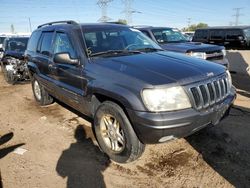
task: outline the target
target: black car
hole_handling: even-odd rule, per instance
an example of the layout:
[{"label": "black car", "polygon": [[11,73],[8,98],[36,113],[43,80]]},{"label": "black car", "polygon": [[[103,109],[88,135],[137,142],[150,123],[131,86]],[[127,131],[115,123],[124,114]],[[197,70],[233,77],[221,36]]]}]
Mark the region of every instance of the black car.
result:
[{"label": "black car", "polygon": [[182,33],[175,29],[166,27],[157,27],[147,26],[144,26],[140,27],[134,27],[144,33],[147,36],[151,39],[156,42],[164,49],[170,51],[182,53],[198,58],[207,60],[223,65],[227,67],[229,66],[229,63],[226,57],[226,52],[225,48],[220,46],[214,45],[205,44],[198,42],[190,42]]},{"label": "black car", "polygon": [[73,21],[66,21],[62,22],[53,22],[39,26],[32,34],[27,47],[26,56],[31,77],[34,96],[37,102],[41,105],[52,104],[54,97],[93,119],[93,129],[100,147],[112,160],[123,163],[132,161],[138,158],[143,152],[145,144],[159,143],[186,136],[208,125],[216,124],[227,115],[235,97],[235,90],[232,84],[230,74],[225,67],[203,60],[176,53],[165,51],[142,33],[128,26],[113,24],[79,24]]},{"label": "black car", "polygon": [[222,45],[231,48],[241,48],[245,49],[250,48],[250,26],[228,26],[226,27],[211,27],[204,29],[197,29],[195,32],[193,39],[194,42],[200,42],[212,44]]},{"label": "black car", "polygon": [[24,53],[26,49],[29,37],[24,37],[16,36],[14,37],[8,37],[4,39],[1,51],[2,51],[1,65],[5,80],[10,84],[13,84],[21,80],[28,80],[29,78],[28,70],[27,65],[24,59]]}]

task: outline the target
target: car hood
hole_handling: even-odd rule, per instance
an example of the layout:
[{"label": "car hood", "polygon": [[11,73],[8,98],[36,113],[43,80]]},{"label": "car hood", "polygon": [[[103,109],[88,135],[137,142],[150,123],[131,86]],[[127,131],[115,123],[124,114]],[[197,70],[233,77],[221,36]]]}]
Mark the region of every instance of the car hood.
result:
[{"label": "car hood", "polygon": [[[124,83],[128,85],[138,83],[148,84],[152,86],[158,85],[173,84],[178,84],[183,85],[207,79],[208,75],[210,76],[222,74],[226,70],[223,66],[215,64],[205,60],[202,60],[177,53],[172,52],[160,51],[162,52],[147,53],[125,56],[114,57],[98,58],[92,59],[93,64],[99,66],[95,69],[98,73],[100,77],[102,73],[103,79],[112,78],[112,82],[119,82],[119,84]],[[102,69],[99,69],[101,65]]]},{"label": "car hood", "polygon": [[162,44],[161,47],[166,50],[178,52],[184,53],[192,51],[197,52],[208,52],[221,50],[225,47],[220,46],[207,44],[196,42],[184,42],[182,43],[172,43]]},{"label": "car hood", "polygon": [[12,51],[5,51],[4,54],[4,56],[10,56],[21,60],[22,58],[23,60],[24,52]]}]

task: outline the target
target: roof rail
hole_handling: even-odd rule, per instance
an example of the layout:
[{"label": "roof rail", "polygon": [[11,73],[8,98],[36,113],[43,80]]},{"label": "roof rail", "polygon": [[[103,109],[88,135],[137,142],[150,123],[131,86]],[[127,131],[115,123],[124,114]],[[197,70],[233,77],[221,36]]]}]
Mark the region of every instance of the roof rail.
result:
[{"label": "roof rail", "polygon": [[148,27],[153,27],[149,25],[135,25],[131,27],[135,28],[139,28]]},{"label": "roof rail", "polygon": [[72,20],[66,20],[64,21],[58,21],[46,23],[38,26],[37,28],[41,28],[41,27],[50,25],[63,23],[68,24],[78,25],[78,23]]}]

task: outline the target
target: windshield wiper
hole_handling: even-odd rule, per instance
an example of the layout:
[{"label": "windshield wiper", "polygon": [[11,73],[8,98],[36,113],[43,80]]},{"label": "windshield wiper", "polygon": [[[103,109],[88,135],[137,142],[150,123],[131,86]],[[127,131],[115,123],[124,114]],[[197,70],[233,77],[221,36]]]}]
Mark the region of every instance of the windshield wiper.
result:
[{"label": "windshield wiper", "polygon": [[152,48],[148,47],[147,48],[143,48],[137,49],[138,51],[147,52],[152,52],[161,51],[165,51],[162,49],[156,48]]},{"label": "windshield wiper", "polygon": [[126,54],[137,54],[142,52],[138,51],[124,50],[107,50],[109,51],[104,51],[91,54],[90,53],[90,57],[100,56],[105,55],[111,55]]}]

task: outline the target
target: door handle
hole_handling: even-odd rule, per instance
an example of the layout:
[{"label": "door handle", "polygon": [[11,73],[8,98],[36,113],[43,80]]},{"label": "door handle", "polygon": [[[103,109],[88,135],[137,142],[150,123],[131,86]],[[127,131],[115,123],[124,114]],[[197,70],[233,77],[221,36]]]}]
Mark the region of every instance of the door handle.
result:
[{"label": "door handle", "polygon": [[48,67],[50,69],[57,69],[57,66],[53,65],[54,64],[49,64]]}]

